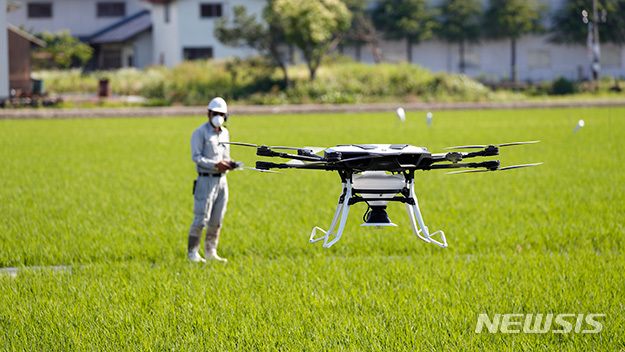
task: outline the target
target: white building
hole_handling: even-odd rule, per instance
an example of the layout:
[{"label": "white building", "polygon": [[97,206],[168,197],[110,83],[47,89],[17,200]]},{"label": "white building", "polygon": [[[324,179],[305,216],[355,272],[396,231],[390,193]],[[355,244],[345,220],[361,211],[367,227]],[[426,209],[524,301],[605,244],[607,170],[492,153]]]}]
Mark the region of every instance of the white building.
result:
[{"label": "white building", "polygon": [[[213,35],[216,18],[232,16],[234,6],[244,5],[248,14],[255,14],[259,20],[267,0],[22,0],[22,8],[8,14],[8,22],[34,32],[69,29],[73,35],[91,43],[97,50],[97,66],[101,68],[133,66],[141,68],[151,64],[174,66],[185,60],[207,58],[248,57],[256,54],[252,49],[225,47]],[[517,41],[516,67],[519,80],[533,81],[550,80],[561,76],[574,80],[590,77],[590,62],[585,45],[570,46],[550,44],[545,36],[527,36]],[[483,42],[466,47],[465,58],[467,63],[465,72],[470,76],[496,80],[510,77],[510,41]],[[459,72],[458,46],[435,40],[431,40],[412,47],[413,62],[434,71]],[[604,43],[601,47],[601,74],[625,78],[625,48]],[[384,61],[394,62],[407,61],[406,43],[400,41],[383,41],[381,47]],[[343,53],[369,63],[374,63],[370,48],[360,48],[358,56],[354,47],[344,47]],[[543,0],[552,11],[561,6],[563,0]]]},{"label": "white building", "polygon": [[8,10],[7,1],[5,0],[0,0],[0,102],[8,98],[9,98],[9,74],[8,51],[8,38],[6,14]]},{"label": "white building", "polygon": [[257,54],[249,49],[228,47],[223,45],[214,37],[215,21],[219,18],[232,15],[234,6],[245,6],[248,14],[255,14],[260,21],[262,10],[266,4],[266,0],[228,0],[222,1],[200,0],[145,0],[152,4],[152,14],[153,36],[159,39],[154,41],[154,62],[166,65],[170,67],[178,64],[184,60],[190,60],[200,58],[225,58],[233,56],[245,57]]}]

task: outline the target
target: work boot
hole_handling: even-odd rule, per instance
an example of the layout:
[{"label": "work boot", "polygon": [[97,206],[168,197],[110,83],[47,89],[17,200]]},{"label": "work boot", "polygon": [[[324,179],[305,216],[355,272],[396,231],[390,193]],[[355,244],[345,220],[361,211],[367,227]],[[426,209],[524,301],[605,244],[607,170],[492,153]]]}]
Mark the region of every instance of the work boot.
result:
[{"label": "work boot", "polygon": [[220,227],[209,226],[206,231],[205,248],[205,253],[207,260],[215,260],[225,262],[228,260],[219,256],[216,251],[219,239]]},{"label": "work boot", "polygon": [[193,252],[195,253],[189,253],[188,256],[189,261],[196,263],[198,262],[205,263],[206,261],[205,259],[201,257],[201,255],[197,252]]},{"label": "work boot", "polygon": [[205,259],[200,256],[198,252],[201,240],[201,234],[202,228],[191,227],[189,231],[188,242],[188,259],[192,262],[206,262]]}]

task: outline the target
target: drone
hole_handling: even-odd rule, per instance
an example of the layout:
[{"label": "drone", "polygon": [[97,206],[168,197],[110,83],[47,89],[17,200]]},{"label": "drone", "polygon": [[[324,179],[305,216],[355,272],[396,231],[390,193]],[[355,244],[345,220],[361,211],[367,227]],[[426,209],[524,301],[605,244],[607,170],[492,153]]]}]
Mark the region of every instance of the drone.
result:
[{"label": "drone", "polygon": [[[309,239],[310,243],[323,241],[323,247],[327,249],[339,241],[344,231],[350,208],[354,204],[364,202],[369,206],[363,217],[363,226],[378,228],[389,226],[397,227],[389,218],[386,212],[388,202],[399,202],[405,204],[412,229],[417,237],[427,243],[432,243],[443,248],[449,247],[443,230],[431,233],[422,216],[415,191],[415,170],[461,170],[448,172],[450,174],[473,172],[503,171],[539,165],[543,163],[533,163],[502,167],[499,160],[489,160],[477,162],[464,162],[468,158],[498,156],[500,147],[537,143],[540,141],[527,141],[501,144],[457,146],[444,149],[453,151],[441,153],[430,153],[427,148],[405,144],[348,144],[327,148],[270,146],[233,142],[227,144],[253,147],[257,148],[257,155],[263,157],[289,159],[285,164],[257,160],[254,170],[265,172],[276,172],[275,169],[298,169],[336,171],[340,177],[342,191],[332,220],[327,231],[315,225]],[[476,151],[464,152],[459,150],[480,149]],[[323,150],[324,156],[318,155]]]}]

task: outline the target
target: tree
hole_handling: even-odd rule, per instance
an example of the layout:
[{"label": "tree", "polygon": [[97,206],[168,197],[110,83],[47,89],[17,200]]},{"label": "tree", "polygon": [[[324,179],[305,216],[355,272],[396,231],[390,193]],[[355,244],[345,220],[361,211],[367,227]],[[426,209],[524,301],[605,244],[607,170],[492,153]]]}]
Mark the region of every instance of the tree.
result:
[{"label": "tree", "polygon": [[360,61],[361,46],[370,44],[375,63],[378,63],[382,61],[380,46],[380,39],[371,17],[371,13],[365,9],[369,1],[367,0],[343,0],[352,14],[352,21],[351,26],[345,34],[344,39],[347,45],[355,46],[357,51],[356,54],[358,60]]},{"label": "tree", "polygon": [[225,18],[221,18],[217,21],[215,29],[215,35],[219,41],[225,45],[236,47],[249,47],[255,49],[262,55],[270,59],[272,63],[279,67],[283,73],[285,86],[288,87],[291,85],[288,75],[287,68],[287,53],[284,52],[285,38],[284,31],[278,24],[274,14],[271,10],[270,6],[265,7],[263,14],[264,23],[257,22],[255,15],[247,16],[245,6],[237,6],[233,7],[234,15],[231,26],[228,26],[228,20]]},{"label": "tree", "polygon": [[459,69],[461,73],[465,73],[466,66],[465,59],[465,43],[469,42],[473,43],[479,40],[481,33],[481,20],[483,15],[482,4],[483,0],[445,0],[440,7],[439,25],[434,32],[441,38],[451,43],[457,43],[459,46]]},{"label": "tree", "polygon": [[300,49],[310,71],[310,80],[314,81],[316,73],[322,58],[327,52],[337,46],[341,39],[344,32],[349,28],[351,21],[351,14],[346,5],[339,0],[274,0],[269,4],[273,18],[284,31],[286,41]]},{"label": "tree", "polygon": [[426,8],[426,0],[381,0],[373,11],[373,21],[377,28],[385,32],[386,38],[396,40],[405,38],[407,42],[407,56],[408,62],[412,62],[412,45],[420,42],[431,37],[433,28],[435,24],[432,13],[428,12]]},{"label": "tree", "polygon": [[76,37],[72,37],[69,31],[60,31],[54,34],[47,31],[35,35],[47,43],[46,47],[35,49],[32,54],[33,66],[37,68],[67,68],[79,66],[84,66],[91,58],[93,54],[93,48],[86,44],[79,41]]},{"label": "tree", "polygon": [[495,39],[510,39],[511,43],[511,67],[510,78],[512,82],[517,82],[516,51],[516,43],[518,39],[524,35],[543,32],[544,28],[541,23],[542,13],[547,10],[535,0],[490,0],[490,5],[485,14],[485,18],[484,28],[486,28],[488,37]]},{"label": "tree", "polygon": [[[588,37],[588,30],[587,26],[583,21],[582,11],[587,11],[592,20],[593,0],[567,0],[563,6],[552,16],[552,24],[550,28],[550,41],[561,44],[576,44],[585,45]],[[625,15],[625,0],[605,0],[597,2],[597,10],[601,17],[598,24],[599,32],[599,37],[602,42],[608,42],[620,45],[625,44]]]}]

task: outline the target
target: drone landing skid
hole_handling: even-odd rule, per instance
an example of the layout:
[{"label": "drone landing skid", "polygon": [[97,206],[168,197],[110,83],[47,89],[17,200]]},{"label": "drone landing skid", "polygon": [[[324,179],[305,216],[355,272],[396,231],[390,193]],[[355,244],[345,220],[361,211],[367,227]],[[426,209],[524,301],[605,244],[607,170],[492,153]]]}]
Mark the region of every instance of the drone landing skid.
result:
[{"label": "drone landing skid", "polygon": [[[323,247],[328,248],[340,240],[345,227],[353,194],[352,181],[348,179],[342,184],[343,192],[339,199],[336,210],[331,223],[327,231],[319,227],[314,227],[309,240],[310,244],[324,240]],[[418,201],[414,189],[414,181],[412,178],[408,181],[409,197],[405,199],[406,208],[413,231],[416,236],[427,243],[433,243],[445,249],[448,245],[443,230],[430,234],[428,228],[425,224],[418,205]],[[322,237],[315,238],[317,231],[324,233]],[[433,236],[440,234],[440,241],[433,238]],[[338,227],[335,232],[337,224]]]}]

